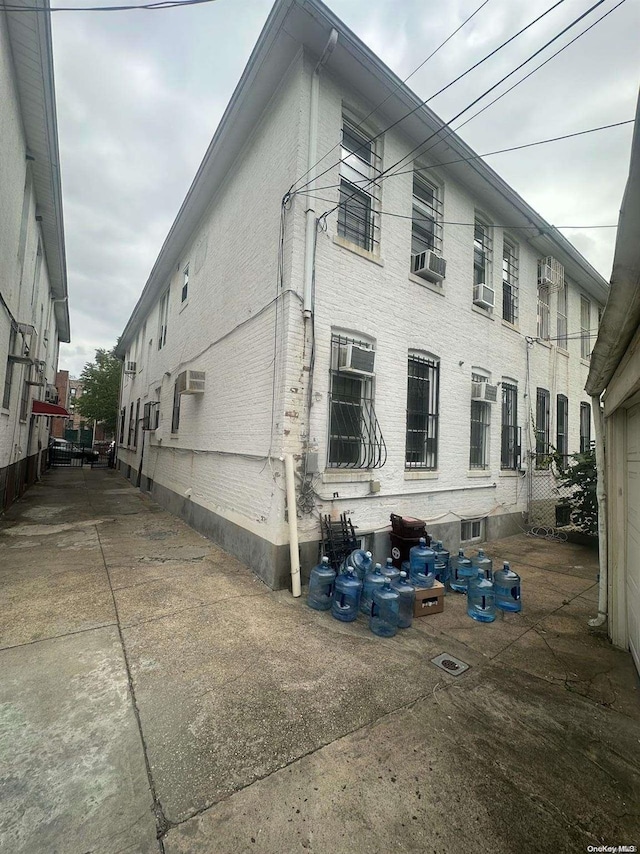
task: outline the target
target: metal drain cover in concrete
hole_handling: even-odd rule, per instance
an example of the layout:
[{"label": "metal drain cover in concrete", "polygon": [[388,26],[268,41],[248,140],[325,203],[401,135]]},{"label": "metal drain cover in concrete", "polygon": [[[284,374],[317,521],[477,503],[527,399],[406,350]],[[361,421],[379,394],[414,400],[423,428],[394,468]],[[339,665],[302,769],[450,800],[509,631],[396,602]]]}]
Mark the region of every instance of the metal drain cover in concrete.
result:
[{"label": "metal drain cover in concrete", "polygon": [[458,659],[446,653],[442,653],[430,661],[450,675],[457,676],[469,669],[469,665]]}]

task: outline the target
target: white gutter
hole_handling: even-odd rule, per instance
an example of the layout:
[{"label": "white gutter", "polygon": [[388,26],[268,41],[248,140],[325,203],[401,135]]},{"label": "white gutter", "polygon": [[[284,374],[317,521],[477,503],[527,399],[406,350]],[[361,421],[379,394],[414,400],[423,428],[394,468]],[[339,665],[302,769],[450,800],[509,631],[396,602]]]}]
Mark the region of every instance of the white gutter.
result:
[{"label": "white gutter", "polygon": [[597,486],[599,567],[599,585],[598,616],[588,621],[591,627],[600,627],[607,621],[608,593],[608,562],[607,502],[605,472],[604,418],[599,396],[595,395],[592,398],[592,410],[594,414],[596,454]]},{"label": "white gutter", "polygon": [[291,454],[284,454],[286,491],[289,533],[290,557],[291,568],[292,590],[292,595],[297,598],[301,596],[300,566],[298,544],[297,517],[297,507],[295,489],[295,483],[293,457]]},{"label": "white gutter", "polygon": [[305,319],[311,316],[313,309],[312,293],[315,247],[316,215],[314,203],[312,199],[315,189],[317,153],[318,118],[319,80],[321,71],[331,55],[338,40],[338,33],[336,29],[332,29],[323,53],[312,74],[309,113],[309,135],[308,142],[307,173],[309,177],[307,191],[309,202],[309,206],[306,211],[304,275],[303,305]]}]

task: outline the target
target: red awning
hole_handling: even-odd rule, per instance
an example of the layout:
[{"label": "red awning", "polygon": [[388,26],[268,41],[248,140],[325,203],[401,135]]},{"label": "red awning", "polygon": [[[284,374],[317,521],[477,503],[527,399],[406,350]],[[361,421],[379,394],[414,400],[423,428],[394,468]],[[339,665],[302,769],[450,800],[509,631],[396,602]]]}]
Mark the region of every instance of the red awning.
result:
[{"label": "red awning", "polygon": [[32,414],[35,415],[54,416],[69,418],[70,414],[64,407],[43,401],[34,400],[32,406]]}]

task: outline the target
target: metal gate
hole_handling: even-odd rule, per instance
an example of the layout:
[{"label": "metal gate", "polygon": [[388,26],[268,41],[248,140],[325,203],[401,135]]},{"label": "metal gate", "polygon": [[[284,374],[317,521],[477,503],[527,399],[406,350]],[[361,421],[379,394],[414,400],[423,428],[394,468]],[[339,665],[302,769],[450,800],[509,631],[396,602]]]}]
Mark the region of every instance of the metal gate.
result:
[{"label": "metal gate", "polygon": [[51,467],[82,467],[84,463],[86,451],[84,446],[72,444],[62,445],[52,444],[49,449],[49,462]]}]

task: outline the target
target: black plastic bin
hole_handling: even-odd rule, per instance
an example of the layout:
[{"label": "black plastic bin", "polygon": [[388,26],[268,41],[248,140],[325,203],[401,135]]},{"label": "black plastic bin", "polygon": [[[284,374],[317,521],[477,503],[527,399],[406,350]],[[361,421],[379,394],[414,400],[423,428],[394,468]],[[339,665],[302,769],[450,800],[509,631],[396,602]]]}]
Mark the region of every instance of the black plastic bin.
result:
[{"label": "black plastic bin", "polygon": [[426,541],[429,546],[431,542],[431,537],[426,532],[420,536],[407,538],[399,536],[391,531],[390,535],[391,543],[391,554],[393,565],[400,570],[401,566],[404,561],[409,561],[409,553],[411,548],[419,543],[422,536]]},{"label": "black plastic bin", "polygon": [[396,536],[407,539],[413,539],[427,536],[426,531],[426,523],[422,520],[411,517],[405,517],[392,513],[390,516],[392,531]]}]

